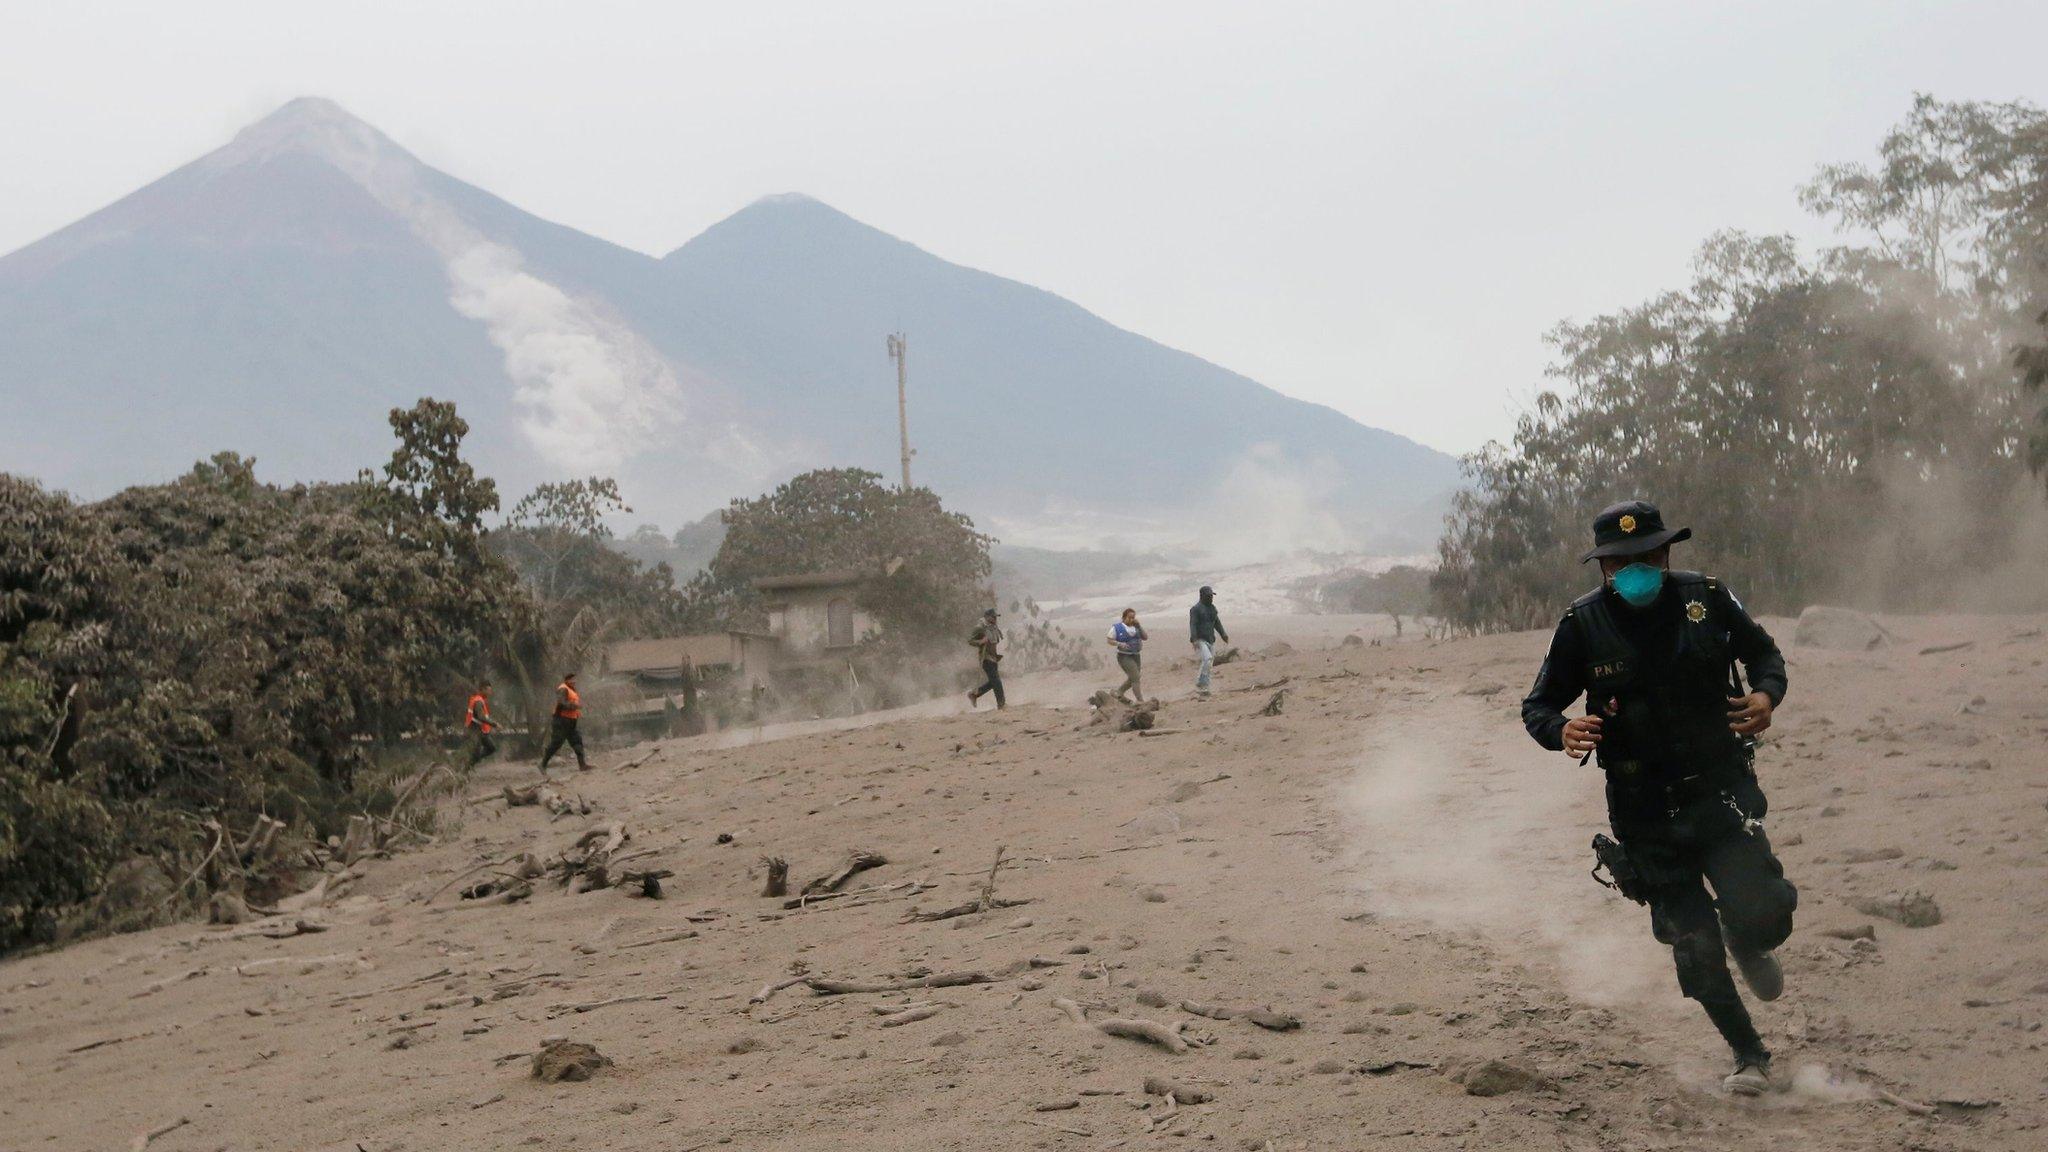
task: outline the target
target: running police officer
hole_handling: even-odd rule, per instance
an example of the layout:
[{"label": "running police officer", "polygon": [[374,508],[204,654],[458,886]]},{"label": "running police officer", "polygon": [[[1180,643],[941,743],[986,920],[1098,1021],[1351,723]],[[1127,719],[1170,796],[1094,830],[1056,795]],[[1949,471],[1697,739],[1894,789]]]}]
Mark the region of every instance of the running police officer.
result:
[{"label": "running police officer", "polygon": [[[1723,1083],[1733,1093],[1756,1096],[1770,1087],[1770,1057],[1731,978],[1726,956],[1732,955],[1750,990],[1761,1001],[1775,1000],[1783,991],[1783,973],[1771,951],[1789,937],[1798,891],[1786,878],[1761,825],[1768,808],[1752,767],[1754,737],[1769,727],[1788,687],[1784,660],[1774,641],[1718,579],[1669,568],[1670,546],[1690,538],[1690,529],[1667,530],[1656,506],[1636,500],[1604,509],[1594,521],[1595,546],[1581,561],[1599,560],[1604,584],[1576,601],[1559,623],[1537,681],[1521,706],[1526,729],[1542,746],[1581,759],[1599,755],[1614,839],[1596,838],[1596,849],[1624,894],[1649,905],[1655,938],[1672,948],[1681,993],[1699,1002],[1734,1052],[1736,1068]],[[1564,714],[1583,695],[1588,702],[1583,717]],[[1738,660],[1749,681],[1745,692],[1734,668]]]}]

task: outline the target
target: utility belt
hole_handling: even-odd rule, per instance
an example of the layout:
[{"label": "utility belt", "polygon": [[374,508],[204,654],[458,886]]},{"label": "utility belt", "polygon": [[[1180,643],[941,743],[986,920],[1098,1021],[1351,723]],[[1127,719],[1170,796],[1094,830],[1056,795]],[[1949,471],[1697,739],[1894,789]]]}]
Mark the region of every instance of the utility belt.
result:
[{"label": "utility belt", "polygon": [[1610,807],[1636,813],[1662,812],[1669,817],[1701,800],[1724,795],[1754,779],[1754,770],[1748,763],[1715,765],[1682,775],[1668,769],[1660,771],[1656,765],[1643,760],[1626,759],[1600,765],[1606,773]]}]

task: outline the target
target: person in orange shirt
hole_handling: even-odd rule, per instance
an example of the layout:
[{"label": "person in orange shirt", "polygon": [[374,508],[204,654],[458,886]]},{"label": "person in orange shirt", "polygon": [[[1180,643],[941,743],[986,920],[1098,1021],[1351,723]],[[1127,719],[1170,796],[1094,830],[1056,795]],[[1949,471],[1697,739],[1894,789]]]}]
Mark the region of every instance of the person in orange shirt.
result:
[{"label": "person in orange shirt", "polygon": [[540,763],[540,769],[544,774],[552,757],[565,743],[573,750],[580,771],[587,771],[591,767],[586,758],[585,747],[579,729],[579,723],[582,712],[580,695],[576,687],[576,674],[572,672],[565,675],[557,690],[557,698],[549,734]]},{"label": "person in orange shirt", "polygon": [[491,681],[483,680],[468,701],[465,720],[465,728],[471,736],[471,746],[466,769],[471,769],[483,759],[495,753],[496,749],[492,736],[495,727],[491,719],[489,701],[492,691]]}]

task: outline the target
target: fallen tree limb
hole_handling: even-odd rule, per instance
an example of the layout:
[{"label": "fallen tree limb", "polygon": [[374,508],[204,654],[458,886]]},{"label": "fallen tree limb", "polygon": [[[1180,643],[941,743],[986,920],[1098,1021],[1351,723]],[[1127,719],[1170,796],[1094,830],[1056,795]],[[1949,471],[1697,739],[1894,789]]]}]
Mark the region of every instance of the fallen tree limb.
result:
[{"label": "fallen tree limb", "polygon": [[765,1003],[777,993],[784,989],[807,982],[807,976],[797,975],[780,981],[767,983],[749,1000],[749,1006]]},{"label": "fallen tree limb", "polygon": [[837,892],[844,883],[857,873],[887,864],[886,858],[879,854],[862,850],[854,850],[848,854],[838,871],[815,879],[804,886],[802,893],[807,896],[823,892]]},{"label": "fallen tree limb", "polygon": [[1137,1019],[1113,1018],[1095,1022],[1094,1026],[1100,1031],[1108,1035],[1152,1043],[1174,1054],[1182,1054],[1188,1050],[1188,1045],[1176,1030],[1152,1021]]},{"label": "fallen tree limb", "polygon": [[879,1022],[881,1027],[894,1027],[927,1019],[936,1015],[943,1010],[943,1006],[934,1004],[907,1009],[884,1016]]},{"label": "fallen tree limb", "polygon": [[924,988],[935,988],[990,983],[993,979],[986,973],[975,970],[934,974],[923,977],[879,983],[844,981],[807,976],[802,980],[815,992],[821,995],[856,994],[901,991]]},{"label": "fallen tree limb", "polygon": [[904,923],[935,922],[995,910],[1017,907],[1031,903],[1030,899],[1014,900],[998,900],[985,903],[979,900],[934,912],[921,912],[914,908],[904,914]]},{"label": "fallen tree limb", "polygon": [[1879,1099],[1915,1115],[1926,1116],[1936,1115],[1939,1110],[1933,1106],[1904,1098],[1880,1086],[1875,1086],[1874,1090]]}]

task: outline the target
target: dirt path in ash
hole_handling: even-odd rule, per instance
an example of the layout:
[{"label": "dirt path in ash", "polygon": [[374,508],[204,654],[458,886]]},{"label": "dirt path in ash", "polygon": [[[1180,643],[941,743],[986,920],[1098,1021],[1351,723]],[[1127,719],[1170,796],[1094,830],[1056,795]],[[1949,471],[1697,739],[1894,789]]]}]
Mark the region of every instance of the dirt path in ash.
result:
[{"label": "dirt path in ash", "polygon": [[[1903,636],[1977,644],[1948,655],[1793,653],[1794,699],[1764,761],[1776,835],[1803,893],[1801,928],[1786,951],[1792,991],[1759,1015],[1803,1089],[1758,1103],[1718,1096],[1719,1042],[1672,982],[1637,910],[1586,879],[1584,845],[1599,821],[1598,776],[1527,744],[1512,714],[1541,637],[1294,654],[1226,667],[1216,700],[1169,698],[1158,737],[1106,733],[1071,706],[919,717],[732,747],[680,740],[572,781],[598,809],[586,822],[480,804],[429,849],[374,863],[355,893],[321,914],[329,931],[280,941],[185,925],[0,963],[0,1148],[113,1148],[183,1118],[150,1149],[860,1148],[1105,1149],[1215,1140],[1220,1148],[1603,1148],[2036,1149],[2043,1137],[2048,946],[2043,946],[2048,644],[2011,621],[1893,622]],[[549,890],[511,907],[468,908],[442,888],[470,867],[524,849],[560,852],[587,823],[625,820],[650,864],[676,870],[666,901]],[[871,1008],[903,995],[814,996],[799,986],[749,1009],[748,996],[796,966],[841,979],[978,968],[993,982],[913,997],[942,1005],[932,1018],[885,1029]],[[800,882],[858,846],[886,854],[869,895],[792,910],[758,896],[760,854],[787,856]],[[1050,1004],[1055,994],[1170,1023],[1213,1042],[1179,1056],[1072,1024]],[[1947,921],[1916,931],[1877,921],[1876,945],[1859,949],[1820,930],[1869,922],[1853,902],[1916,886],[1937,897]],[[526,1078],[524,1054],[558,1033],[594,1043],[617,1063],[587,1083],[547,1085]],[[1028,905],[938,923],[906,923],[904,913],[970,900],[1000,843],[1010,850],[997,892]],[[1215,1095],[1150,1133],[1145,1076],[1172,1076]],[[1294,1032],[1188,1016],[1180,1001],[1272,1006],[1302,1019]],[[1458,1074],[1485,1060],[1507,1060],[1535,1082],[1500,1096],[1470,1096]],[[1924,1118],[1867,1098],[1877,1084],[1913,1097],[1997,1100]],[[487,769],[475,791],[528,774],[510,766]],[[1279,717],[1257,715],[1277,687],[1289,690]],[[1152,686],[1178,692],[1180,676],[1155,667]]]}]

